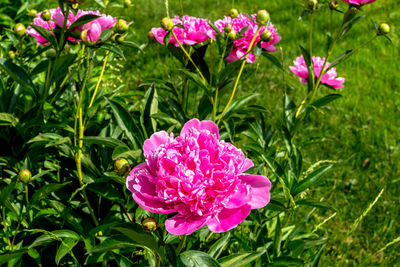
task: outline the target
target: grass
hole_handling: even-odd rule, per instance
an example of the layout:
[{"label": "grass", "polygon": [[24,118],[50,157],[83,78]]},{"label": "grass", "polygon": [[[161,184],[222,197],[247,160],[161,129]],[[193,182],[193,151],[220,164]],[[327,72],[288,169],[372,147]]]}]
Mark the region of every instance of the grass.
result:
[{"label": "grass", "polygon": [[[320,227],[329,232],[329,243],[321,261],[323,266],[348,266],[363,265],[389,266],[400,265],[400,224],[399,220],[400,208],[400,156],[399,143],[400,115],[399,76],[400,70],[399,59],[400,3],[396,0],[379,0],[373,4],[364,7],[363,11],[367,16],[347,34],[336,48],[334,56],[357,46],[370,38],[374,33],[372,20],[389,23],[392,28],[391,36],[393,44],[383,38],[379,38],[337,68],[339,75],[346,78],[345,88],[339,91],[344,97],[326,109],[324,114],[314,114],[298,141],[305,155],[306,165],[310,165],[316,161],[329,159],[339,161],[335,170],[317,189],[308,192],[318,198],[324,198],[337,209],[337,214]],[[257,0],[243,0],[236,3],[234,7],[243,12],[254,13],[259,9],[266,8],[271,14],[271,18],[282,37],[281,45],[286,68],[300,53],[297,44],[308,45],[308,18],[298,20],[306,1],[276,0],[265,1]],[[270,111],[271,124],[280,113],[275,112],[280,105],[282,96],[282,85],[281,76],[269,62],[262,58],[255,64],[259,64],[256,76],[242,83],[239,94],[261,93],[264,97],[258,101]],[[158,27],[160,19],[166,15],[164,0],[135,0],[133,9],[111,8],[106,12],[112,13],[133,22],[134,33],[129,39],[145,44],[150,27]],[[128,89],[134,87],[142,81],[165,77],[153,47],[147,46],[143,55],[127,51],[129,63],[125,68],[123,81],[128,85]],[[171,0],[169,4],[171,16],[183,13],[215,20],[227,14],[232,5],[232,1],[222,0],[185,1]],[[324,56],[325,38],[329,23],[329,11],[321,10],[315,15],[314,55]],[[170,72],[175,68],[176,63],[164,48],[158,46],[161,56]],[[380,198],[359,223],[356,229],[352,232],[353,225],[374,200],[382,189],[386,189]],[[299,102],[305,89],[300,83],[295,83],[297,100]],[[333,214],[321,212],[314,216],[321,222],[329,218]],[[329,89],[322,89],[322,93],[329,94]],[[346,6],[341,2],[341,9]],[[335,19],[335,26],[340,22]],[[87,5],[93,5],[91,0]]]}]

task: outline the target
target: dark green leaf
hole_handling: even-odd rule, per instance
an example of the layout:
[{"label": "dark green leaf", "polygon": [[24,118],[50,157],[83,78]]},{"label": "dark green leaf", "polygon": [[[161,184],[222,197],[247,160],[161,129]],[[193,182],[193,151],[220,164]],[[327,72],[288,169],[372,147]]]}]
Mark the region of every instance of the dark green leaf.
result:
[{"label": "dark green leaf", "polygon": [[45,39],[56,49],[57,47],[57,41],[55,37],[52,32],[40,26],[34,25],[36,24],[31,24],[32,29],[33,28]]},{"label": "dark green leaf", "polygon": [[302,192],[322,179],[325,174],[333,167],[333,164],[331,164],[320,168],[316,170],[310,174],[305,178],[299,182],[299,183],[294,189],[292,192],[293,195],[295,195]]},{"label": "dark green leaf", "polygon": [[56,253],[55,258],[56,263],[58,266],[60,262],[64,257],[65,255],[70,253],[73,255],[72,249],[75,247],[79,240],[74,238],[67,238],[63,240],[63,241],[60,245]]},{"label": "dark green leaf", "polygon": [[272,54],[264,50],[262,51],[262,55],[266,58],[274,65],[280,69],[283,70],[283,67],[280,61]]},{"label": "dark green leaf", "polygon": [[29,202],[29,204],[33,204],[43,199],[48,195],[51,193],[56,191],[59,190],[71,182],[64,182],[66,183],[58,184],[49,184],[42,186],[37,190],[35,192]]},{"label": "dark green leaf", "polygon": [[0,69],[8,74],[11,78],[22,86],[26,87],[30,87],[33,88],[34,86],[32,81],[28,74],[25,71],[25,70],[15,64],[11,61],[7,59],[3,58],[0,58]]},{"label": "dark green leaf", "polygon": [[296,266],[302,265],[305,263],[300,259],[294,258],[287,256],[283,256],[274,260],[273,264],[272,264],[268,266],[279,267]]},{"label": "dark green leaf", "polygon": [[204,266],[211,267],[220,267],[221,265],[214,259],[204,252],[192,250],[189,250],[182,253],[181,253],[180,257],[182,261],[185,265],[187,267],[206,267]]},{"label": "dark green leaf", "polygon": [[126,144],[119,140],[114,138],[109,137],[93,136],[87,136],[83,138],[84,142],[84,144],[89,145],[89,146],[94,144],[97,145],[101,145],[113,148],[120,147],[124,147],[128,148]]},{"label": "dark green leaf", "polygon": [[259,251],[255,252],[248,252],[235,254],[221,258],[219,261],[222,267],[233,267],[231,266],[239,267],[244,266],[252,262],[262,256],[265,252],[265,251]]},{"label": "dark green leaf", "polygon": [[138,224],[132,223],[124,223],[117,226],[111,228],[113,229],[120,232],[126,236],[128,238],[134,242],[134,244],[135,244],[146,247],[152,250],[153,251],[158,251],[158,247],[156,239],[150,234],[145,232],[144,231],[142,227]]},{"label": "dark green leaf", "polygon": [[99,15],[89,14],[82,16],[73,23],[69,28],[72,29],[79,26],[83,25],[92,21],[100,17]]},{"label": "dark green leaf", "polygon": [[122,50],[117,46],[110,43],[105,43],[101,45],[101,49],[102,48],[109,51],[114,53],[118,56],[122,57],[125,61],[126,59]]},{"label": "dark green leaf", "polygon": [[109,251],[117,249],[131,247],[135,246],[137,245],[133,244],[131,240],[127,239],[127,237],[123,235],[118,235],[107,238],[98,245],[88,250],[88,253],[97,253]]},{"label": "dark green leaf", "polygon": [[274,256],[277,257],[280,255],[281,244],[282,238],[282,232],[280,220],[279,216],[277,216],[277,221],[275,231],[274,243],[273,249],[274,247]]},{"label": "dark green leaf", "polygon": [[15,252],[11,253],[0,255],[0,265],[4,265],[3,264],[8,262],[14,259],[16,259],[20,257],[29,251],[30,250],[24,249],[23,250],[13,251]]},{"label": "dark green leaf", "polygon": [[217,259],[221,253],[225,248],[228,244],[230,237],[230,233],[224,235],[211,246],[208,252],[208,253],[212,258]]}]

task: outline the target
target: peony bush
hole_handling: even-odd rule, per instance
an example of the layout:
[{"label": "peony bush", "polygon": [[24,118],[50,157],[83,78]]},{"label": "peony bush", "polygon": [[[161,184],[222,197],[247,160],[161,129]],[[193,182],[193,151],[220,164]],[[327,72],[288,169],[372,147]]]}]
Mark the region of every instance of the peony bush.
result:
[{"label": "peony bush", "polygon": [[[326,203],[307,194],[334,166],[334,162],[322,159],[316,163],[305,162],[302,156],[301,133],[312,119],[315,111],[324,108],[339,97],[345,85],[339,65],[379,37],[388,37],[389,25],[379,24],[369,40],[341,53],[336,49],[344,34],[351,30],[363,18],[361,6],[375,1],[346,1],[339,7],[337,2],[307,1],[302,17],[310,19],[308,44],[299,44],[299,56],[294,60],[280,46],[285,37],[278,32],[286,26],[266,10],[232,10],[215,21],[190,15],[160,18],[161,26],[149,25],[149,40],[134,40],[131,22],[107,14],[117,8],[135,8],[129,0],[114,6],[108,1],[100,1],[103,10],[85,9],[90,1],[61,0],[58,7],[38,12],[34,9],[26,10],[26,19],[13,24],[0,44],[0,62],[1,76],[0,107],[1,143],[7,144],[1,154],[2,189],[0,195],[2,233],[0,263],[12,266],[51,265],[74,266],[89,265],[124,266],[317,266],[327,243],[327,233],[318,228],[327,221],[311,221],[310,217],[318,208],[329,212],[333,209]],[[296,80],[295,85],[282,93],[282,114],[278,123],[272,122],[266,107],[255,104],[258,94],[237,97],[241,88],[263,62],[261,56],[271,62],[271,72],[283,73],[282,78]],[[166,78],[141,81],[137,88],[125,88],[121,81],[126,78],[122,67],[127,57],[143,53],[156,54]],[[313,55],[313,34],[327,34],[313,32],[313,18],[326,8],[342,22],[338,25],[326,25],[329,29],[326,55]],[[166,71],[167,52],[174,58],[175,72]],[[285,61],[294,61],[292,66],[285,65]]]}]

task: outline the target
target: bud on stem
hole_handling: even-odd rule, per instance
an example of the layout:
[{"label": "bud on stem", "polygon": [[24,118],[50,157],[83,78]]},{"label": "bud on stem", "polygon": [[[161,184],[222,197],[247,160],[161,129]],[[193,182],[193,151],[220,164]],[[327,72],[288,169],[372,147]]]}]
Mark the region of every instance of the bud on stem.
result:
[{"label": "bud on stem", "polygon": [[269,13],[265,10],[259,10],[256,17],[256,21],[258,25],[265,25],[268,21],[270,17]]},{"label": "bud on stem", "polygon": [[27,169],[22,169],[19,173],[18,177],[23,183],[27,184],[31,180],[32,176],[31,172]]},{"label": "bud on stem", "polygon": [[156,230],[157,228],[157,222],[154,218],[150,217],[143,219],[141,223],[145,231],[150,232],[152,232]]},{"label": "bud on stem", "polygon": [[231,9],[229,13],[229,16],[232,18],[236,18],[239,14],[238,10],[236,9]]},{"label": "bud on stem", "polygon": [[48,10],[44,10],[41,14],[41,18],[45,21],[49,21],[51,18],[51,12]]},{"label": "bud on stem", "polygon": [[130,170],[130,167],[129,163],[126,159],[122,158],[118,158],[115,162],[114,164],[115,170],[119,175],[124,176],[128,174]]},{"label": "bud on stem", "polygon": [[17,23],[14,28],[15,33],[19,36],[22,37],[25,33],[26,29],[24,25],[21,23]]},{"label": "bud on stem", "polygon": [[378,35],[386,35],[390,33],[390,27],[389,25],[385,23],[381,23],[378,28]]},{"label": "bud on stem", "polygon": [[171,31],[173,29],[174,25],[174,24],[170,18],[166,17],[161,20],[161,25],[163,29],[167,31]]},{"label": "bud on stem", "polygon": [[309,0],[308,3],[308,10],[310,11],[314,11],[318,9],[318,0]]}]

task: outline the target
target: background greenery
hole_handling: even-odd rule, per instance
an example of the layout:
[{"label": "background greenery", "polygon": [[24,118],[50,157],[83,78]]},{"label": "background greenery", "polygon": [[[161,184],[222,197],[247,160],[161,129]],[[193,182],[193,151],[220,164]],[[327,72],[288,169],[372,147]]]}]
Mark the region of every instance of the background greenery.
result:
[{"label": "background greenery", "polygon": [[[358,264],[400,235],[400,175],[399,160],[400,98],[398,89],[400,68],[399,61],[399,27],[400,15],[399,2],[395,0],[379,0],[373,4],[365,6],[363,10],[368,16],[349,33],[336,49],[334,57],[342,53],[345,49],[354,48],[371,37],[373,33],[373,20],[390,23],[392,30],[391,36],[393,44],[382,38],[376,40],[353,57],[337,68],[339,75],[346,78],[345,88],[339,90],[344,97],[334,103],[321,122],[316,114],[301,138],[306,161],[313,162],[326,159],[337,160],[338,164],[323,186],[309,193],[316,198],[328,199],[337,211],[337,215],[324,226],[329,232],[329,246],[321,261],[324,265],[349,265]],[[259,9],[266,8],[271,14],[271,20],[277,28],[283,40],[277,45],[282,47],[284,61],[287,67],[300,53],[297,44],[307,45],[309,23],[307,18],[299,20],[305,1],[297,0],[246,0],[237,2],[233,5],[241,12],[254,13]],[[239,94],[244,95],[260,92],[263,97],[257,103],[271,110],[276,110],[281,104],[281,76],[264,57],[257,60],[258,74],[250,80],[243,82]],[[167,15],[163,0],[135,0],[134,7],[125,12],[126,19],[134,22],[135,40],[144,40],[151,27],[158,27],[160,18]],[[232,6],[231,1],[213,0],[194,1],[190,0],[176,1],[169,1],[171,16],[183,13],[215,20],[226,14]],[[153,48],[150,46],[145,49],[145,53],[134,59],[125,69],[127,80],[133,86],[140,80],[165,77]],[[326,38],[321,33],[327,32],[329,23],[329,13],[325,10],[315,15],[314,55],[324,56]],[[400,264],[400,244],[396,243],[383,253],[375,255],[372,262],[377,265],[387,265]],[[351,235],[347,234],[354,222],[375,198],[383,187],[385,192],[357,229]],[[165,64],[173,71],[175,62],[165,48],[158,47]],[[281,114],[270,112],[271,121]],[[320,221],[329,214],[318,214]],[[345,5],[341,2],[340,9],[344,9]]]},{"label": "background greenery", "polygon": [[[339,161],[334,170],[321,186],[308,192],[317,199],[325,198],[337,211],[337,215],[323,226],[329,233],[329,244],[320,263],[328,266],[335,265],[344,266],[360,264],[367,256],[373,256],[372,262],[377,265],[391,265],[400,264],[400,242],[387,248],[384,253],[373,255],[380,249],[400,235],[400,198],[399,137],[397,129],[400,129],[398,79],[399,67],[399,27],[396,23],[400,21],[399,3],[394,0],[379,0],[363,9],[368,16],[351,31],[339,44],[333,57],[342,53],[344,49],[354,48],[371,37],[373,33],[373,20],[389,23],[392,27],[391,37],[393,44],[383,38],[379,38],[345,63],[337,67],[339,75],[346,78],[345,88],[339,91],[344,97],[334,103],[320,121],[318,112],[313,114],[302,136],[298,135],[306,163],[327,159]],[[270,12],[272,21],[282,37],[280,44],[286,68],[300,53],[297,44],[307,45],[309,23],[307,19],[299,20],[305,1],[295,0],[246,0],[237,2],[233,6],[242,12],[255,13],[258,9],[265,8]],[[257,71],[257,75],[241,83],[239,95],[259,93],[263,96],[258,99],[259,104],[270,110],[269,123],[274,123],[282,113],[275,112],[281,105],[282,92],[281,75],[268,60],[261,57],[253,66]],[[136,0],[133,7],[127,9],[117,8],[123,2],[118,0],[105,11],[133,22],[133,32],[128,39],[140,43],[146,44],[148,31],[153,27],[158,27],[160,19],[166,15],[164,0]],[[127,63],[113,64],[112,68],[120,68],[121,73],[119,82],[126,84],[126,90],[135,89],[142,81],[166,78],[153,45],[144,47],[144,53],[126,50]],[[212,0],[197,1],[187,0],[174,0],[169,3],[171,16],[183,14],[208,18],[213,21],[226,14],[232,6],[232,1]],[[315,17],[315,32],[314,55],[324,55],[325,47],[325,38],[321,32],[327,32],[329,21],[329,13],[321,10]],[[355,231],[349,234],[354,222],[363,212],[384,187],[385,192]],[[157,47],[168,70],[174,70],[177,62],[164,47]],[[321,221],[329,216],[332,212],[319,212],[314,214],[316,221]],[[99,7],[94,0],[90,0],[82,8]],[[48,7],[56,7],[56,1],[48,1]],[[341,2],[342,11],[346,6]]]}]

